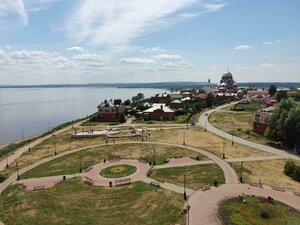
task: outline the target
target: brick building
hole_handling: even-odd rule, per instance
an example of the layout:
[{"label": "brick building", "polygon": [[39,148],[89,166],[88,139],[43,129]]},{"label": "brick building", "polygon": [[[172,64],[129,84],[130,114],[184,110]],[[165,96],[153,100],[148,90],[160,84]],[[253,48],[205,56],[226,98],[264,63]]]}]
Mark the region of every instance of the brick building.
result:
[{"label": "brick building", "polygon": [[164,104],[153,104],[152,107],[144,111],[143,112],[142,117],[143,115],[144,120],[158,120],[156,121],[165,120],[174,120],[175,118],[175,112]]},{"label": "brick building", "polygon": [[116,100],[113,102],[112,100],[108,101],[106,100],[96,107],[98,108],[98,120],[100,121],[113,122],[117,122],[119,118],[120,114],[125,114],[125,108],[121,101],[122,100]]},{"label": "brick building", "polygon": [[266,107],[268,108],[261,109],[254,112],[254,118],[253,127],[253,131],[262,135],[263,135],[268,126],[268,117],[272,114],[273,108],[274,107]]}]

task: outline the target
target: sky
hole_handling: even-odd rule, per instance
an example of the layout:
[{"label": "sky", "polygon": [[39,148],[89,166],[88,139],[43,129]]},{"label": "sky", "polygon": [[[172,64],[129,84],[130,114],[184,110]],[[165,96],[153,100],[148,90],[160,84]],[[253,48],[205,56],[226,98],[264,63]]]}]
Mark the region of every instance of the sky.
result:
[{"label": "sky", "polygon": [[40,84],[91,83],[187,81],[204,82],[209,79],[215,83],[219,82],[222,73],[228,69],[233,75],[236,82],[300,82],[300,0],[130,0],[0,0],[0,84]]}]

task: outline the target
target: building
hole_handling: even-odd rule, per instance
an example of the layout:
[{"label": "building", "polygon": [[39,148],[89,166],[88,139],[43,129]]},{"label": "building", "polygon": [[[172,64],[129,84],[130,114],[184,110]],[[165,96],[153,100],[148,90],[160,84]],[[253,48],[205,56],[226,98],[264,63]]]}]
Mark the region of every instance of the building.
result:
[{"label": "building", "polygon": [[106,100],[96,107],[98,108],[98,120],[100,121],[113,122],[117,122],[119,118],[120,114],[125,114],[125,107],[121,101],[122,100],[116,100],[113,102],[112,100],[108,101]]},{"label": "building", "polygon": [[269,94],[268,90],[263,89],[259,89],[257,90],[248,90],[247,94],[247,98],[249,102],[264,102],[266,98],[269,98]]},{"label": "building", "polygon": [[263,108],[265,109],[256,110],[254,113],[253,131],[262,135],[263,135],[268,126],[268,118],[272,113],[273,109],[272,105],[271,107]]},{"label": "building", "polygon": [[153,104],[151,108],[148,109],[143,111],[142,115],[145,121],[146,120],[158,120],[156,121],[165,120],[174,120],[175,118],[175,112],[164,104]]},{"label": "building", "polygon": [[156,94],[155,96],[151,97],[151,103],[161,103],[170,104],[171,100],[171,99],[170,95],[166,93],[161,93],[163,94]]},{"label": "building", "polygon": [[228,71],[224,73],[223,74],[217,88],[219,92],[224,93],[236,93],[237,91],[237,85],[233,78],[232,74]]}]

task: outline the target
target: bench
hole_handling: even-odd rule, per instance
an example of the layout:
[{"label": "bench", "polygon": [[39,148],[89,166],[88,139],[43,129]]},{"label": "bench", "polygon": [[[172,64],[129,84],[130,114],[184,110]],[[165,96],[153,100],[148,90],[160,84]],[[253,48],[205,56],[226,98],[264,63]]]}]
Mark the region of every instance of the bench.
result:
[{"label": "bench", "polygon": [[154,167],[152,165],[149,170],[147,172],[147,177],[149,177],[152,173],[154,169]]},{"label": "bench", "polygon": [[299,197],[300,197],[300,192],[293,192],[294,194],[295,195]]},{"label": "bench", "polygon": [[146,159],[147,158],[139,157],[138,161],[145,164],[149,164],[148,163]]},{"label": "bench", "polygon": [[37,186],[33,187],[33,190],[44,190],[45,188],[45,186]]},{"label": "bench", "polygon": [[155,181],[151,181],[150,184],[157,187],[160,187],[160,183]]},{"label": "bench", "polygon": [[93,166],[91,164],[86,170],[86,172],[88,172],[93,169]]},{"label": "bench", "polygon": [[159,178],[155,178],[156,181],[160,183],[164,183],[165,182],[164,179]]},{"label": "bench", "polygon": [[285,188],[275,186],[271,186],[272,189],[275,190],[283,192],[285,192]]},{"label": "bench", "polygon": [[119,186],[131,184],[131,178],[123,178],[125,179],[121,179],[115,180],[115,186]]},{"label": "bench", "polygon": [[183,155],[175,155],[174,159],[175,157],[176,159],[179,158],[183,158]]},{"label": "bench", "polygon": [[200,189],[203,191],[206,191],[211,189],[211,187],[207,185],[206,185]]},{"label": "bench", "polygon": [[249,183],[250,186],[258,187],[262,188],[262,184],[260,183]]},{"label": "bench", "polygon": [[86,176],[83,177],[85,178],[84,183],[85,183],[89,185],[94,185],[95,181],[92,179]]}]

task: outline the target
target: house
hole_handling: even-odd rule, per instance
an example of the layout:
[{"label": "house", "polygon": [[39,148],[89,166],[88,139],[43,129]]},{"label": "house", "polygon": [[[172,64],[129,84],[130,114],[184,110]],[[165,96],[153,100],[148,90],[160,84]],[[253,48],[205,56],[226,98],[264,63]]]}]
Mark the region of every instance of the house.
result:
[{"label": "house", "polygon": [[142,115],[145,121],[146,120],[158,120],[156,121],[165,120],[174,120],[175,118],[175,111],[174,111],[170,108],[165,105],[167,104],[153,104],[152,107],[146,110],[144,110]]},{"label": "house", "polygon": [[274,108],[274,107],[270,106],[272,107],[263,108],[265,109],[256,110],[254,113],[253,131],[262,135],[263,135],[268,126],[268,117],[271,115]]},{"label": "house", "polygon": [[161,94],[156,94],[155,96],[151,97],[151,103],[161,103],[170,104],[171,100],[171,98],[169,94],[163,93]]},{"label": "house", "polygon": [[173,94],[169,94],[170,98],[171,101],[176,100],[181,100],[183,98],[182,94],[171,93]]},{"label": "house", "polygon": [[268,97],[264,99],[264,103],[268,106],[272,106],[277,103],[277,101],[271,97]]},{"label": "house", "polygon": [[197,95],[197,99],[198,98],[203,101],[205,101],[208,95],[206,94],[208,93],[200,93]]},{"label": "house", "polygon": [[113,102],[112,100],[108,101],[106,100],[97,106],[98,110],[98,119],[99,121],[114,122],[118,121],[120,114],[125,114],[125,107],[122,103],[121,100],[116,100]]},{"label": "house", "polygon": [[247,94],[247,98],[249,101],[250,102],[264,102],[265,98],[268,98],[269,96],[268,90],[262,89],[258,89],[260,90],[248,90]]},{"label": "house", "polygon": [[181,107],[182,106],[182,102],[180,100],[176,99],[177,100],[173,100],[170,104],[170,105],[173,109],[177,109]]}]

